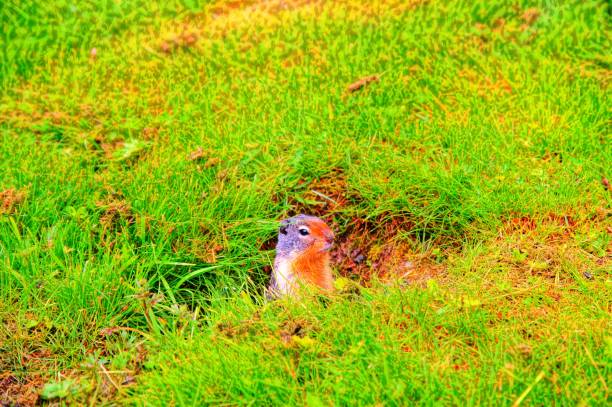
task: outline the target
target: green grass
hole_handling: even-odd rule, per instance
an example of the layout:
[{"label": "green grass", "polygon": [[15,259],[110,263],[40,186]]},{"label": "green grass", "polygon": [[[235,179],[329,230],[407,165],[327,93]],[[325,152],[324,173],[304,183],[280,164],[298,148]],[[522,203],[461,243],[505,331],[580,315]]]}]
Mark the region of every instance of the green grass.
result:
[{"label": "green grass", "polygon": [[[280,405],[378,404],[601,405],[608,401],[612,348],[610,311],[612,256],[612,193],[601,182],[610,177],[610,11],[605,2],[505,1],[247,2],[242,3],[110,1],[42,4],[29,0],[9,0],[0,10],[0,403],[33,402],[37,394],[70,402],[196,405],[202,403]],[[367,259],[359,274],[349,272],[345,250],[334,270],[350,287],[327,299],[265,303],[261,296],[274,254],[270,249],[279,219],[298,212],[318,213],[332,222],[340,243],[361,247]],[[349,93],[346,86],[373,73],[381,78],[356,93]],[[396,278],[410,270],[414,263],[409,285]]]}]

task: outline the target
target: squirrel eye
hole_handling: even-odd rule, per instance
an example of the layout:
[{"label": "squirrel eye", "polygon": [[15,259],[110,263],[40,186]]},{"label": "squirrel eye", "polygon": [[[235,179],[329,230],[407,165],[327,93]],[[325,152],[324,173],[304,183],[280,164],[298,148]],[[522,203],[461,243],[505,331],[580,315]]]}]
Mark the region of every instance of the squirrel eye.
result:
[{"label": "squirrel eye", "polygon": [[300,228],[299,231],[300,235],[304,236],[309,235],[309,230],[305,228]]},{"label": "squirrel eye", "polygon": [[284,235],[288,234],[287,233],[287,228],[286,226],[282,226],[279,228],[279,232]]}]

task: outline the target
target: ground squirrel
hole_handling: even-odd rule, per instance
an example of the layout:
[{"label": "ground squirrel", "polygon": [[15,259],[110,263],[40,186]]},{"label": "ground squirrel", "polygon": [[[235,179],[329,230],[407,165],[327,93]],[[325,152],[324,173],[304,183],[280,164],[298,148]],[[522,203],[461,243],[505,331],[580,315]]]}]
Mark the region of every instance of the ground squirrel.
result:
[{"label": "ground squirrel", "polygon": [[332,231],[324,221],[317,217],[305,215],[298,215],[282,221],[279,230],[274,268],[267,294],[268,298],[281,297],[287,295],[294,295],[301,284],[316,286],[326,291],[333,291],[333,279],[329,262],[330,258],[329,251],[333,243],[334,235]]}]

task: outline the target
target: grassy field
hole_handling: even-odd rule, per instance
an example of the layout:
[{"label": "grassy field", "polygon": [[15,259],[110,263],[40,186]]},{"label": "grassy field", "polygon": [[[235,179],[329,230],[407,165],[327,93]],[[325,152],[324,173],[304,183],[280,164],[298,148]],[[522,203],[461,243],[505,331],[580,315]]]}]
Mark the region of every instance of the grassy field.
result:
[{"label": "grassy field", "polygon": [[[274,405],[606,405],[612,362],[612,191],[610,11],[605,1],[342,1],[294,0],[202,2],[197,0],[61,1],[7,0],[0,11],[0,405],[47,403],[166,405],[235,404]],[[338,292],[326,298],[265,302],[261,296],[270,272],[278,220],[297,213],[319,214],[332,224],[337,236],[333,256]]]}]

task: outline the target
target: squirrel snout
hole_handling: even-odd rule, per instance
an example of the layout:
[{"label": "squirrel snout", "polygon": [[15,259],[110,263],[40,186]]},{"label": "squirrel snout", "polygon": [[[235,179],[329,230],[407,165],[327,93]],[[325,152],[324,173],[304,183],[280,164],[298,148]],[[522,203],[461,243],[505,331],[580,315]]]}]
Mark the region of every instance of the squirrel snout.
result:
[{"label": "squirrel snout", "polygon": [[324,242],[323,251],[329,251],[333,245],[334,240],[334,236],[333,233],[326,233],[324,238]]}]

